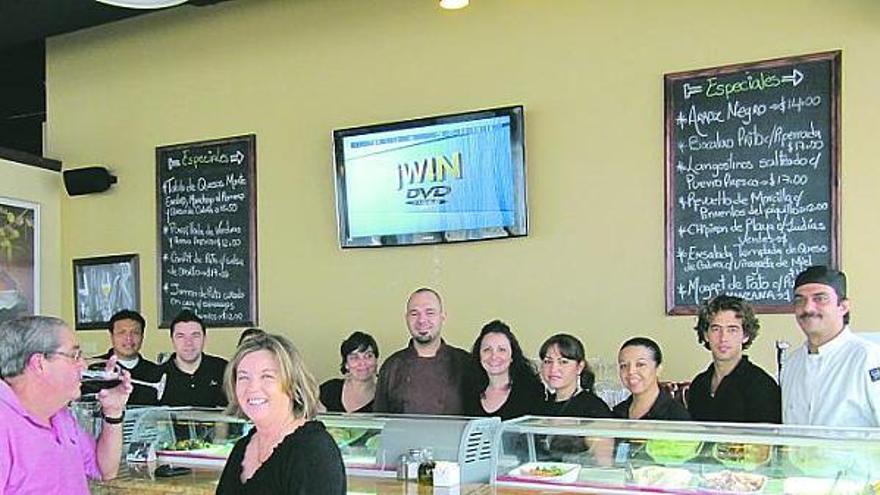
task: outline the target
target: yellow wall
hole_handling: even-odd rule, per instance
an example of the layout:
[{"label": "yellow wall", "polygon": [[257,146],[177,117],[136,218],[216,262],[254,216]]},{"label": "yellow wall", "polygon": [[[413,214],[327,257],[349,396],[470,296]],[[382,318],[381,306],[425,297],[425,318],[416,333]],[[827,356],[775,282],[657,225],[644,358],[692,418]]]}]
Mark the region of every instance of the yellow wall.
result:
[{"label": "yellow wall", "polygon": [[[141,253],[143,308],[152,326],[156,319],[155,146],[255,132],[257,137],[260,324],[294,337],[319,379],[335,373],[338,342],[354,328],[375,333],[385,354],[404,345],[403,299],[415,286],[434,285],[445,295],[449,319],[444,333],[453,344],[469,347],[480,324],[497,317],[509,321],[531,354],[550,332],[571,331],[584,338],[590,354],[614,358],[619,342],[636,333],[658,338],[667,353],[666,378],[688,379],[705,366],[709,354],[696,346],[690,317],[664,317],[662,77],[664,73],[837,49],[843,49],[843,265],[850,276],[856,327],[880,329],[880,315],[866,308],[880,297],[880,264],[875,262],[877,195],[876,142],[880,40],[880,3],[873,0],[741,2],[594,0],[474,0],[468,10],[442,12],[433,0],[238,0],[207,8],[184,7],[49,40],[47,48],[49,155],[73,166],[102,162],[116,171],[120,181],[110,194],[64,199],[63,263],[75,257],[126,252]],[[448,246],[342,251],[337,246],[330,139],[333,128],[516,103],[525,104],[529,197],[531,232],[529,238]],[[764,330],[750,354],[769,371],[773,368],[772,345],[777,337],[798,343],[801,336],[791,316],[763,316]],[[209,352],[230,354],[238,331],[220,329],[209,333]],[[147,337],[147,355],[170,346],[165,332]],[[106,333],[96,332],[84,338],[95,350],[106,347]],[[63,283],[64,315],[72,316],[70,281]]]},{"label": "yellow wall", "polygon": [[62,273],[60,236],[61,236],[61,173],[39,168],[0,158],[0,197],[35,203],[40,206],[40,313],[48,315],[62,315],[62,305],[61,301],[63,293],[61,279],[70,272]]}]

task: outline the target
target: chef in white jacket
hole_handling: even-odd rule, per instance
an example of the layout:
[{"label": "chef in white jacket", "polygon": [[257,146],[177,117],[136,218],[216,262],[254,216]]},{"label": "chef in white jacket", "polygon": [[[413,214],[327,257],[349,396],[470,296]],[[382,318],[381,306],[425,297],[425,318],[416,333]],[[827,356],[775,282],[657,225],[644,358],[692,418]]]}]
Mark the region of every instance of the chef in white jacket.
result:
[{"label": "chef in white jacket", "polygon": [[846,295],[846,277],[843,272],[823,266],[811,266],[797,276],[794,289],[794,309],[797,322],[806,337],[806,342],[791,353],[785,361],[781,377],[783,420],[784,424],[848,427],[880,427],[880,347],[860,337],[849,329],[850,303]]}]

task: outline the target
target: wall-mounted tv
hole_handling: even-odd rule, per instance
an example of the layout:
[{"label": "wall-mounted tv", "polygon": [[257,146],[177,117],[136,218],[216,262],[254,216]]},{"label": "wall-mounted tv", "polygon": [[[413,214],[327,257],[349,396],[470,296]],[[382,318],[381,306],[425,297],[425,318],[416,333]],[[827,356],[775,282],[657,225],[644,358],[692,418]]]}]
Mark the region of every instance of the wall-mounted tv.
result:
[{"label": "wall-mounted tv", "polygon": [[513,106],[337,130],[333,132],[335,161],[338,229],[341,247],[374,247],[440,243],[524,236],[528,233],[526,189],[523,106]]}]

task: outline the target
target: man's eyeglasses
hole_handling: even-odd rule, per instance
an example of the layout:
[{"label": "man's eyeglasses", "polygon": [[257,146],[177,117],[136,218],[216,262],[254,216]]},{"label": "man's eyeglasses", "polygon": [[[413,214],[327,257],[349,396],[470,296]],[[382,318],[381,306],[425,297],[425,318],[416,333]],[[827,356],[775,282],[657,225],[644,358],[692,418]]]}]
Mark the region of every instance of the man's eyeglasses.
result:
[{"label": "man's eyeglasses", "polygon": [[84,358],[82,349],[78,348],[71,352],[54,351],[43,353],[47,356],[52,355],[59,355],[67,357],[75,361],[78,361]]}]

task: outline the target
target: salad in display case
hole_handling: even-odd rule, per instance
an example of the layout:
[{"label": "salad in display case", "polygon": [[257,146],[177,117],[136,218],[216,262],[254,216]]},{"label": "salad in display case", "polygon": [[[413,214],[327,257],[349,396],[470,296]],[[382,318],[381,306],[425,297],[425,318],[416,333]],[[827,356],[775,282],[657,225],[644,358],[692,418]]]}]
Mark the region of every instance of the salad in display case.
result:
[{"label": "salad in display case", "polygon": [[880,495],[880,429],[855,428],[851,429],[762,425],[598,419],[526,417],[503,423],[496,440],[498,446],[493,478],[497,485],[590,493],[623,493],[644,492],[686,494]]}]

